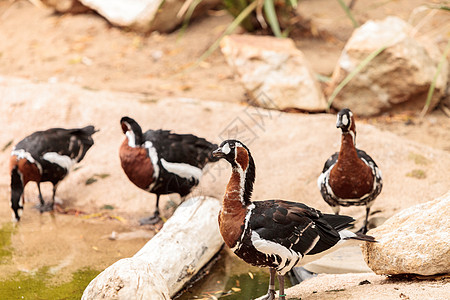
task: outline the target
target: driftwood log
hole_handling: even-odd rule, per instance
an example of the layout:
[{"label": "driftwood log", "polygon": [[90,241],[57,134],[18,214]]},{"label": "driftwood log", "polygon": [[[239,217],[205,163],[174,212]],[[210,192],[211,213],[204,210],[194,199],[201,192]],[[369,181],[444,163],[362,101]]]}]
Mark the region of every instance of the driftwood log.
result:
[{"label": "driftwood log", "polygon": [[83,294],[82,299],[170,299],[221,249],[223,242],[219,232],[217,219],[220,208],[220,203],[217,199],[209,197],[195,197],[189,199],[180,205],[172,216],[164,225],[161,231],[157,234],[138,252],[131,258],[121,259],[106,269],[90,282]]}]

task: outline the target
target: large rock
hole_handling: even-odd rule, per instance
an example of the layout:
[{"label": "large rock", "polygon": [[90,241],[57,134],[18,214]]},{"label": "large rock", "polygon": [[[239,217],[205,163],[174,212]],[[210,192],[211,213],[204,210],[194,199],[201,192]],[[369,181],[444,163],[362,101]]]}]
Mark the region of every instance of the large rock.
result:
[{"label": "large rock", "polygon": [[[328,114],[294,114],[231,103],[183,98],[165,98],[155,99],[142,94],[122,93],[107,91],[96,91],[68,84],[35,83],[28,80],[0,77],[0,123],[5,127],[0,133],[0,162],[8,162],[13,145],[34,131],[55,127],[76,127],[91,124],[100,129],[94,136],[95,144],[80,164],[80,168],[70,174],[59,184],[57,196],[63,199],[63,206],[89,210],[113,204],[116,214],[125,212],[132,223],[153,213],[156,196],[136,187],[127,177],[120,166],[118,150],[125,137],[120,127],[120,118],[127,115],[137,120],[144,130],[161,128],[180,133],[191,133],[217,143],[229,138],[237,138],[250,147],[257,169],[253,198],[257,200],[277,198],[302,202],[326,213],[332,213],[331,208],[323,200],[317,187],[316,182],[325,161],[333,153],[339,150],[341,134],[335,126],[336,116]],[[405,208],[432,200],[450,190],[450,153],[410,141],[386,131],[381,131],[374,126],[359,122],[357,126],[357,146],[367,151],[376,161],[385,179],[383,191],[373,204],[372,211],[382,211],[375,216],[388,218]],[[211,195],[221,200],[230,175],[230,168],[225,160],[209,165],[198,187],[193,191],[193,195]],[[10,215],[9,198],[10,175],[5,171],[0,173],[0,199],[9,220]],[[31,213],[35,213],[33,206],[38,203],[36,184],[28,184],[25,190],[25,208],[23,220]],[[361,221],[366,213],[363,207],[342,208],[342,214],[348,214]],[[162,195],[159,202],[162,209],[170,199],[179,203],[179,197]],[[44,197],[51,197],[51,183],[45,183],[41,186]],[[98,179],[93,184],[85,184],[91,178]],[[165,209],[160,212],[166,217],[170,216]],[[110,175],[102,179],[101,174]],[[415,172],[421,176],[414,176]]]},{"label": "large rock", "polygon": [[[419,40],[413,36],[412,27],[400,18],[394,17],[388,17],[381,21],[369,21],[354,31],[343,51],[333,74],[332,80],[326,92],[331,94],[335,87],[365,59],[369,54],[384,46],[388,47],[376,57],[343,88],[333,102],[333,106],[339,109],[346,107],[350,107],[355,114],[362,116],[369,116],[388,111],[421,110],[425,104],[428,90],[435,75],[441,57],[437,45],[432,41]],[[437,79],[434,94],[431,102],[430,109],[436,106],[439,100],[445,92],[447,83],[448,64],[446,61]]]},{"label": "large rock", "polygon": [[[184,16],[179,17],[178,14],[180,10],[186,2],[185,0],[129,0],[125,1],[121,0],[80,0],[84,5],[95,10],[113,24],[125,27],[129,27],[137,31],[146,32],[154,31],[167,32],[173,30],[184,21]],[[203,0],[196,8],[194,12],[193,17],[197,16],[214,7],[221,1],[217,0]]]},{"label": "large rock", "polygon": [[[31,0],[32,3],[39,6],[44,5],[51,8],[60,13],[81,13],[92,10],[96,11],[111,23],[118,26],[125,27],[141,32],[149,32],[153,31],[168,32],[172,31],[184,21],[185,13],[189,6],[186,0],[129,0],[125,1],[121,0]],[[221,0],[202,0],[196,7],[192,16],[194,18],[203,14],[208,10],[218,5]]]},{"label": "large rock", "polygon": [[224,38],[221,43],[221,49],[226,58],[227,62],[238,76],[253,101],[259,106],[271,109],[284,109],[295,108],[308,111],[323,111],[326,107],[326,102],[319,85],[315,79],[312,71],[302,52],[296,48],[294,42],[290,39],[282,39],[265,36],[231,35]]},{"label": "large rock", "polygon": [[399,300],[404,299],[417,300],[421,299],[446,300],[450,292],[450,280],[445,278],[438,280],[427,280],[407,279],[403,280],[399,279],[395,280],[371,273],[354,274],[351,273],[347,274],[320,274],[317,276],[285,290],[288,299],[319,300],[327,299],[338,300],[358,299],[391,300]]},{"label": "large rock", "polygon": [[[34,131],[55,127],[76,127],[92,124],[101,130],[94,135],[95,144],[80,164],[80,168],[70,174],[59,184],[57,196],[62,199],[64,208],[76,208],[89,213],[97,211],[106,205],[114,206],[114,215],[121,216],[131,224],[137,224],[139,219],[153,212],[156,197],[138,188],[128,180],[121,167],[118,152],[120,145],[125,138],[119,124],[121,117],[127,115],[139,121],[143,129],[165,129],[180,133],[192,133],[217,143],[227,138],[237,138],[249,145],[257,166],[257,172],[253,198],[257,200],[277,198],[302,202],[326,213],[333,212],[323,200],[317,188],[316,181],[325,161],[331,153],[338,151],[340,143],[340,131],[335,128],[336,118],[329,114],[292,114],[231,103],[183,98],[150,98],[146,95],[93,90],[69,84],[38,83],[26,80],[0,76],[0,124],[4,125],[0,133],[0,161],[8,162],[13,145]],[[389,217],[405,208],[432,200],[450,190],[450,153],[407,140],[389,132],[379,130],[374,126],[358,122],[357,146],[368,152],[376,161],[383,173],[385,184],[382,192],[373,205],[373,211],[380,211],[376,216]],[[211,195],[221,200],[230,175],[230,168],[226,160],[209,165],[208,172],[203,175],[200,185],[193,191],[193,195]],[[6,170],[0,173],[0,215],[5,220],[10,220],[9,190],[10,178]],[[25,190],[25,211],[21,222],[29,227],[31,214],[39,214],[33,207],[39,203],[36,184],[28,184]],[[354,216],[361,224],[365,214],[363,207],[342,208],[342,214]],[[166,207],[170,200],[179,201],[177,197],[163,195],[160,200],[161,214],[166,217],[171,216]],[[36,261],[48,260],[48,256],[30,251],[34,258],[29,270],[40,268]],[[45,199],[51,197],[51,183],[44,183],[41,187]],[[65,261],[67,254],[58,253],[52,256],[56,264]],[[356,285],[352,288],[368,292],[373,285]],[[330,292],[322,291],[316,299],[326,299]],[[29,263],[29,256],[22,255],[16,261]],[[416,177],[408,175],[415,170],[424,176]],[[91,248],[95,243],[88,239],[85,246]],[[74,260],[84,261],[77,251]],[[98,179],[93,184],[85,184],[91,178]],[[332,284],[334,279],[330,276],[324,278]],[[378,285],[378,291],[384,291],[385,285]],[[399,294],[392,285],[390,292]],[[68,239],[66,244],[70,245],[72,239]],[[353,299],[363,299],[353,295]]]},{"label": "large rock", "polygon": [[133,257],[120,260],[109,267],[93,279],[84,292],[82,299],[170,299],[219,251],[224,243],[219,232],[217,218],[221,204],[217,199],[209,197],[196,197],[189,199],[180,205],[173,215],[165,224],[161,231],[157,234],[137,253]]},{"label": "large rock", "polygon": [[42,4],[47,7],[53,8],[56,11],[60,13],[83,13],[91,10],[90,8],[85,6],[78,0],[30,0],[30,3],[31,2],[37,6],[42,6]]},{"label": "large rock", "polygon": [[388,275],[408,273],[427,275],[431,275],[450,272],[450,191],[443,196],[432,201],[417,205],[404,210],[392,217],[381,226],[369,232],[369,234],[374,236],[379,243],[363,244],[363,250],[366,262],[375,273]]}]

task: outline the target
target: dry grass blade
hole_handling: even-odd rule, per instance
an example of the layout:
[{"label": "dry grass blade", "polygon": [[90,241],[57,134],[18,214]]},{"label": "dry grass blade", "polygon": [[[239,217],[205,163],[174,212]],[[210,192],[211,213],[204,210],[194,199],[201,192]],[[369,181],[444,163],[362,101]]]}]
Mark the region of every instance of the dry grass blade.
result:
[{"label": "dry grass blade", "polygon": [[[183,22],[183,24],[179,32],[179,36],[183,35],[189,23],[195,9],[203,0],[192,0],[185,2],[185,3],[176,16],[180,18],[184,14],[185,16]],[[186,3],[190,3],[188,7],[186,7]]]},{"label": "dry grass blade", "polygon": [[2,146],[1,152],[3,152],[11,146],[13,142],[13,140],[8,141],[3,147]]},{"label": "dry grass blade", "polygon": [[281,31],[277,16],[275,9],[274,1],[272,0],[265,0],[264,3],[264,9],[266,16],[266,17],[273,32],[276,37],[282,37]]},{"label": "dry grass blade", "polygon": [[193,0],[189,0],[185,1],[180,9],[177,14],[177,18],[181,18],[192,5]]},{"label": "dry grass blade", "polygon": [[360,27],[359,26],[359,24],[354,17],[349,7],[349,6],[346,5],[343,0],[338,0],[338,2],[345,12],[347,16],[351,21],[352,23],[354,28]]},{"label": "dry grass blade", "polygon": [[446,11],[450,11],[450,6],[448,6],[444,4],[440,4],[436,5],[431,5],[430,8],[435,9],[443,10]]},{"label": "dry grass blade", "polygon": [[256,9],[257,3],[257,1],[254,1],[243,10],[233,21],[226,29],[222,35],[206,50],[196,62],[195,64],[183,71],[183,73],[186,73],[195,68],[203,61],[213,53],[219,46],[222,39],[227,35],[231,34],[247,16],[249,16],[252,11]]},{"label": "dry grass blade", "polygon": [[352,79],[377,56],[388,47],[385,45],[370,53],[363,61],[362,60],[359,64],[354,70],[345,77],[333,91],[333,92],[329,98],[327,108],[328,112],[334,100],[337,95],[351,80]]},{"label": "dry grass blade", "polygon": [[264,4],[264,0],[256,0],[257,4],[256,11],[256,17],[262,28],[265,29],[267,28],[267,24],[264,18],[262,11]]},{"label": "dry grass blade", "polygon": [[434,92],[437,80],[440,73],[446,60],[446,58],[450,49],[450,40],[449,40],[444,51],[443,55],[442,55],[435,74],[432,82],[428,91],[427,97],[425,105],[422,110],[419,117],[423,118],[427,112],[430,106],[432,97],[433,97]]},{"label": "dry grass blade", "polygon": [[328,83],[331,81],[331,77],[327,76],[317,73],[315,75],[317,80],[321,82]]}]

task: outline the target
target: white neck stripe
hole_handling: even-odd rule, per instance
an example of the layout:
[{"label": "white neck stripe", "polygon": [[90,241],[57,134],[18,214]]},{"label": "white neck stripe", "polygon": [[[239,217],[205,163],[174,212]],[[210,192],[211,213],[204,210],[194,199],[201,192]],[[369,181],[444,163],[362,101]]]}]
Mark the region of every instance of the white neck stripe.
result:
[{"label": "white neck stripe", "polygon": [[128,140],[128,144],[129,146],[134,148],[135,146],[136,148],[136,140],[134,132],[130,130],[129,130],[125,133]]}]

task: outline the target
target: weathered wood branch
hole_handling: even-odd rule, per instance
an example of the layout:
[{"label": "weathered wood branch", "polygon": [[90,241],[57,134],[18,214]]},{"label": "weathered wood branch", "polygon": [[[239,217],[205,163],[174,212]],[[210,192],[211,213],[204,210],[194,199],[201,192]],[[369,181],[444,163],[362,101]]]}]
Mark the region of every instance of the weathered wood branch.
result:
[{"label": "weathered wood branch", "polygon": [[220,207],[220,203],[217,199],[209,197],[197,197],[189,199],[180,205],[173,215],[164,225],[161,231],[157,234],[137,253],[133,257],[119,260],[99,274],[87,287],[82,296],[82,300],[101,299],[169,299],[174,295],[219,251],[223,243],[219,232],[217,218]]}]

